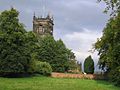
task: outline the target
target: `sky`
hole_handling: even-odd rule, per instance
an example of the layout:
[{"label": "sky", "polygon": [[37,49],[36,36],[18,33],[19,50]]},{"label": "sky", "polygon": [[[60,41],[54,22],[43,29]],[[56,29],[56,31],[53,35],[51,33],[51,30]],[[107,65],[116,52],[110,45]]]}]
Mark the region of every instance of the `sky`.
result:
[{"label": "sky", "polygon": [[20,22],[24,23],[27,30],[30,31],[32,30],[32,22],[34,11],[37,17],[38,16],[46,16],[49,12],[54,18],[54,37],[56,40],[61,39],[64,41],[65,45],[75,53],[76,57],[77,60],[83,63],[83,62],[87,56],[92,55],[92,56],[96,64],[98,60],[97,52],[93,53],[89,52],[89,50],[91,50],[94,43],[96,42],[97,38],[101,37],[102,35],[102,31],[105,26],[108,19],[109,18],[108,15],[104,14],[103,11],[105,7],[104,3],[97,3],[97,0],[0,0],[0,12],[6,10],[10,9],[12,7],[16,8],[20,13],[20,17],[19,15]]}]

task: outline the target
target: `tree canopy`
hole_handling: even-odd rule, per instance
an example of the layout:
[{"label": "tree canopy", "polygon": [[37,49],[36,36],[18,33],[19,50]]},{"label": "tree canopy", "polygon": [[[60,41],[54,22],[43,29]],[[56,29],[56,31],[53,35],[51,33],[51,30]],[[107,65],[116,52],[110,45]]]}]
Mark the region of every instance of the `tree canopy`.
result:
[{"label": "tree canopy", "polygon": [[[95,44],[95,48],[99,53],[100,57],[99,60],[100,67],[103,69],[107,69],[108,74],[110,77],[109,79],[115,80],[114,79],[118,80],[116,79],[119,78],[120,78],[120,75],[118,73],[120,73],[120,68],[119,70],[120,64],[120,27],[119,29],[120,25],[120,13],[117,13],[119,14],[115,17],[110,19],[103,31],[103,36],[99,39],[98,40]],[[113,81],[118,84],[119,83],[120,83],[119,81]],[[115,79],[115,76],[117,74],[119,75],[117,75]],[[117,72],[116,71],[117,69]]]},{"label": "tree canopy", "polygon": [[12,10],[7,10],[3,11],[0,15],[0,74],[4,75],[17,74],[23,73],[27,73],[32,72],[29,70],[33,70],[31,68],[32,64],[31,57],[31,51],[30,46],[31,48],[30,42],[29,44],[30,39],[27,34],[27,32],[26,32],[22,23],[20,23],[18,18],[19,12],[17,11],[13,8],[10,9]]},{"label": "tree canopy", "polygon": [[111,15],[115,15],[116,13],[120,12],[120,0],[98,0],[100,3],[102,1],[106,3],[106,5],[105,12],[106,12],[110,11],[111,13]]},{"label": "tree canopy", "polygon": [[[72,68],[72,64],[70,65],[70,61],[72,60],[70,59],[75,59],[75,57],[73,53],[72,54],[71,50],[67,49],[65,45],[61,39],[57,41],[55,41],[53,37],[49,35],[44,37],[39,37],[39,43],[38,56],[38,60],[41,61],[45,62],[49,62],[52,67],[53,71],[56,72],[64,72],[69,71],[67,70],[71,68],[70,67]],[[77,63],[75,62],[71,62],[72,63]]]}]

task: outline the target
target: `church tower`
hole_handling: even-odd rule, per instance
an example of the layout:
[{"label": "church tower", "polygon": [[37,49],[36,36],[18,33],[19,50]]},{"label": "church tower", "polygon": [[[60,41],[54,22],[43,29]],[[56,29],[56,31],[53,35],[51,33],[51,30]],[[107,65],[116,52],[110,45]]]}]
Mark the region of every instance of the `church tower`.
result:
[{"label": "church tower", "polygon": [[40,18],[35,16],[35,15],[34,13],[33,20],[33,32],[37,33],[37,34],[42,36],[49,35],[53,35],[53,27],[54,25],[53,20],[53,16],[52,18],[49,14],[45,17],[40,17]]}]

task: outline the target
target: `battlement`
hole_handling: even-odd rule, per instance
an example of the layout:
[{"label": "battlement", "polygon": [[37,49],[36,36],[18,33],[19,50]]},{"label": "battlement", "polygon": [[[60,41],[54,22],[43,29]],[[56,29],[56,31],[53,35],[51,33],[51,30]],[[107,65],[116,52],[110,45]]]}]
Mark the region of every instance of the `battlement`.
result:
[{"label": "battlement", "polygon": [[49,35],[47,34],[52,35],[53,35],[53,28],[54,24],[53,21],[53,17],[51,17],[48,13],[47,17],[43,18],[45,17],[36,17],[34,14],[33,19],[33,32],[34,32],[40,35]]}]

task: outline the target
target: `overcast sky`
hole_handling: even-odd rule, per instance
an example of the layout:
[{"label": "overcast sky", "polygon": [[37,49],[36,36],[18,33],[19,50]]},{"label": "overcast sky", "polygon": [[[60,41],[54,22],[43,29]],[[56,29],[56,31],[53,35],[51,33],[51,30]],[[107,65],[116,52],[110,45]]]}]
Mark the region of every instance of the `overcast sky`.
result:
[{"label": "overcast sky", "polygon": [[0,0],[0,11],[2,11],[8,9],[12,6],[17,9],[20,13],[20,15],[19,17],[21,22],[25,24],[27,30],[32,30],[32,21],[34,11],[36,14],[36,16],[46,15],[48,12],[54,16],[54,35],[55,39],[62,39],[68,48],[72,49],[76,56],[78,61],[79,61],[83,62],[85,58],[89,55],[93,55],[92,56],[96,62],[97,58],[97,56],[95,53],[93,54],[89,52],[88,51],[92,48],[92,44],[96,42],[96,39],[100,37],[102,33],[102,31],[105,26],[106,21],[108,20],[108,16],[105,14],[103,14],[103,11],[105,7],[105,5],[101,3],[97,3],[97,0]]}]

